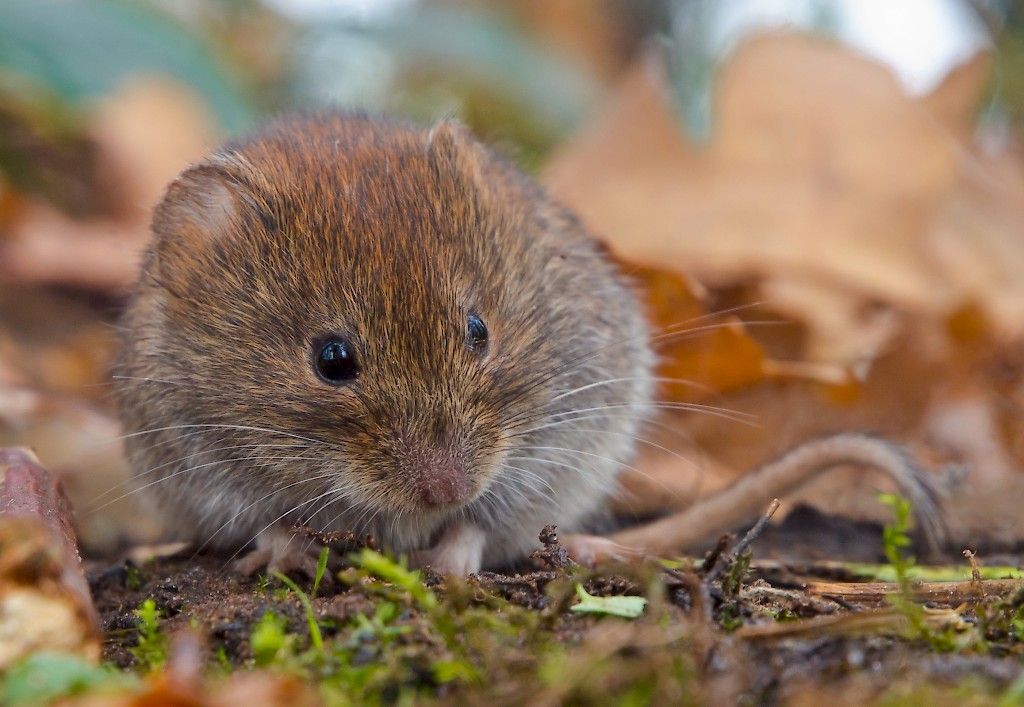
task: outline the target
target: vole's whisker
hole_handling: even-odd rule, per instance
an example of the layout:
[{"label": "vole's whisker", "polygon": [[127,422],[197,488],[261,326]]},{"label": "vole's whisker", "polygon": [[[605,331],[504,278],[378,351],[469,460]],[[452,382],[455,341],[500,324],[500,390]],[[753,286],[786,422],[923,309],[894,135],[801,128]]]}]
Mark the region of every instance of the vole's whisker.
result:
[{"label": "vole's whisker", "polygon": [[[392,504],[389,503],[390,495],[387,489],[381,488],[371,496],[373,510],[370,516],[365,522],[365,526],[369,532],[374,528],[378,518],[383,518],[385,514],[385,510],[389,508]],[[399,511],[404,510],[400,506]],[[391,513],[396,513],[392,510]]]},{"label": "vole's whisker", "polygon": [[538,430],[545,429],[549,423],[552,427],[591,420],[637,419],[641,420],[640,428],[656,428],[672,438],[683,441],[690,447],[694,446],[693,435],[685,429],[667,424],[660,420],[651,417],[652,411],[641,412],[639,416],[628,410],[623,409],[584,414],[562,419],[552,419],[566,413],[560,412],[537,416],[536,421],[542,423],[535,428],[528,428],[508,434],[504,439],[509,440],[520,439],[528,436]]},{"label": "vole's whisker", "polygon": [[[516,431],[508,434],[503,438],[507,441],[525,438],[542,430],[560,427],[571,424],[591,420],[602,420],[606,421],[624,418],[633,420],[635,416],[630,413],[616,411],[606,412],[579,415],[562,419],[553,419],[551,414],[539,419],[544,423],[536,426]],[[650,420],[643,420],[644,425],[653,424]]]},{"label": "vole's whisker", "polygon": [[260,461],[268,459],[272,461],[311,461],[315,458],[300,456],[292,456],[288,457],[270,457],[253,459],[239,458],[221,459],[194,466],[187,467],[118,496],[111,500],[99,506],[88,510],[84,515],[91,515],[104,509],[115,503],[161,483],[164,483],[181,475],[219,464],[244,461]]},{"label": "vole's whisker", "polygon": [[197,548],[193,556],[194,557],[201,553],[204,549],[210,545],[216,537],[244,514],[259,504],[272,497],[288,489],[307,483],[331,477],[331,474],[327,473],[316,476],[304,478],[280,488],[274,490],[242,508],[223,523]]},{"label": "vole's whisker", "polygon": [[560,461],[541,457],[521,456],[510,456],[506,458],[513,461],[538,462],[546,463],[569,469],[575,472],[583,473],[587,473],[588,469],[581,469],[580,467]]},{"label": "vole's whisker", "polygon": [[[347,492],[351,490],[352,485],[347,485],[342,488],[335,488],[334,493],[330,494],[320,506],[313,510],[299,517],[295,525],[302,526],[312,526],[317,515],[326,511],[333,504],[345,498]],[[344,508],[326,523],[321,525],[320,529],[320,533],[327,533],[336,520],[344,513]],[[303,552],[308,552],[309,548],[316,542],[316,538],[311,535],[307,540],[303,547]],[[350,531],[355,532],[351,527]]]},{"label": "vole's whisker", "polygon": [[[684,341],[700,335],[735,326],[735,322],[729,321],[674,331],[670,331],[653,335],[648,340],[650,344]],[[780,319],[766,319],[764,320],[745,320],[741,321],[743,328],[754,328],[771,327],[792,326],[792,322]]]},{"label": "vole's whisker", "polygon": [[371,494],[362,504],[364,507],[357,518],[351,523],[352,529],[363,527],[368,529],[372,528],[373,523],[383,510],[383,503],[386,493],[382,488],[376,488]]},{"label": "vole's whisker", "polygon": [[736,305],[695,316],[672,323],[660,328],[651,331],[651,335],[659,335],[697,324],[717,318],[729,316],[738,314],[742,312],[754,310],[762,305],[762,300],[745,304]]},{"label": "vole's whisker", "polygon": [[389,538],[394,538],[398,533],[399,524],[404,516],[404,509],[400,508],[398,511],[391,514]]},{"label": "vole's whisker", "polygon": [[536,482],[543,485],[552,495],[556,494],[555,490],[548,481],[536,473],[524,468],[518,467],[503,463],[502,468],[519,473],[528,480]]},{"label": "vole's whisker", "polygon": [[[602,435],[609,434],[629,437],[642,444],[644,444],[670,455],[697,470],[701,468],[698,463],[676,451],[642,437],[626,432],[622,432],[614,430],[604,430],[581,428],[574,428],[575,431]],[[574,420],[569,420],[568,423]]]},{"label": "vole's whisker", "polygon": [[130,380],[148,383],[158,383],[176,386],[181,386],[186,384],[179,381],[173,381],[152,377],[131,376],[123,375],[111,375],[112,380]]},{"label": "vole's whisker", "polygon": [[245,543],[240,546],[232,555],[226,559],[225,566],[229,565],[242,550],[251,543],[256,541],[262,534],[282,520],[287,516],[310,504],[314,503],[324,497],[336,492],[335,488],[325,492],[300,503],[288,509],[258,531]]},{"label": "vole's whisker", "polygon": [[602,486],[593,478],[593,470],[589,468],[585,468],[562,461],[540,457],[520,456],[515,457],[508,457],[508,459],[519,462],[531,462],[547,464],[561,468],[567,469],[578,475],[578,477],[593,488],[598,489]]},{"label": "vole's whisker", "polygon": [[[339,518],[348,510],[344,508],[333,516],[325,523],[321,525],[320,532],[324,533],[329,532]],[[331,505],[345,499],[345,493],[340,491],[330,498],[328,502],[321,511],[326,511]],[[359,534],[360,531],[354,526],[349,528],[353,533]]]},{"label": "vole's whisker", "polygon": [[136,473],[130,478],[116,484],[93,498],[84,510],[89,511],[92,505],[120,489],[132,484],[141,478],[173,465],[178,464],[192,457],[242,449],[268,448],[283,449],[309,449],[307,444],[284,444],[268,443],[252,445],[248,444],[223,447],[215,447],[199,450],[161,464],[144,471]]},{"label": "vole's whisker", "polygon": [[528,505],[530,501],[521,489],[510,483],[509,479],[501,478],[500,476],[496,476],[490,480],[490,483],[493,487],[495,485],[505,489],[510,493],[514,494],[519,501]]},{"label": "vole's whisker", "polygon": [[[589,470],[578,467],[555,460],[537,457],[517,457],[514,459],[525,461],[552,465],[567,469],[578,474],[586,481]],[[668,494],[674,497],[679,497],[678,491],[670,488],[661,481],[656,479],[645,473],[643,475],[657,485],[661,486]],[[633,507],[632,503],[628,497],[620,496],[621,500]],[[602,485],[594,483],[589,485],[598,490],[602,490]]]},{"label": "vole's whisker", "polygon": [[[158,442],[138,447],[136,452],[149,452],[168,445],[177,443],[183,440],[189,439],[198,435],[206,433],[208,430],[201,429],[183,433]],[[149,430],[120,436],[112,440],[96,444],[97,447],[111,443],[125,441],[129,438],[139,436],[143,434],[150,434]],[[217,439],[216,444],[222,443],[223,439]],[[159,431],[155,429],[154,434]]]},{"label": "vole's whisker", "polygon": [[[635,337],[631,337],[604,345],[545,372],[528,385],[518,390],[517,395],[510,399],[510,404],[516,402],[532,391],[566,373],[580,368],[600,354],[612,348],[636,341],[640,339],[647,339],[649,344],[662,343],[669,341],[682,341],[732,326],[732,322],[722,322],[698,326],[678,331],[671,331],[651,337],[647,333]],[[745,321],[743,326],[776,326],[788,323],[780,320],[767,320],[763,321]]]},{"label": "vole's whisker", "polygon": [[743,424],[755,426],[760,422],[760,418],[756,415],[732,409],[700,403],[675,401],[676,400],[627,401],[609,401],[600,407],[580,408],[550,412],[527,410],[503,419],[505,425],[514,426],[587,412],[616,408],[642,410],[646,408],[662,410],[675,410],[687,412],[704,413]]},{"label": "vole's whisker", "polygon": [[345,497],[356,485],[352,482],[341,485],[335,484],[336,493],[328,498],[318,507],[312,510],[307,514],[303,515],[300,519],[299,523],[312,523],[312,520],[319,514],[325,511],[331,504],[336,502],[340,498]]},{"label": "vole's whisker", "polygon": [[[183,430],[193,430],[197,432],[209,430],[244,431],[278,435],[314,444],[335,448],[337,446],[326,441],[302,436],[277,429],[245,425],[214,423],[188,423],[147,429],[121,435],[104,443],[111,443],[149,434],[160,432]],[[176,441],[172,439],[166,442]]]},{"label": "vole's whisker", "polygon": [[[695,403],[686,403],[671,401],[651,401],[641,405],[633,402],[610,403],[591,407],[574,409],[549,413],[537,416],[535,421],[549,420],[555,422],[550,418],[559,418],[559,420],[571,420],[575,417],[587,413],[594,413],[612,410],[629,410],[647,408],[659,410],[670,410],[688,412],[701,413],[757,428],[759,421],[758,416],[744,412]],[[524,420],[518,424],[529,424],[530,420]],[[517,434],[524,434],[530,430],[526,430]]]},{"label": "vole's whisker", "polygon": [[714,392],[711,387],[688,379],[672,377],[644,376],[628,376],[608,379],[586,384],[573,389],[556,394],[552,399],[552,403],[572,395],[592,389],[624,382],[647,381],[658,383],[671,383],[685,385],[706,392]]},{"label": "vole's whisker", "polygon": [[[665,453],[679,460],[697,472],[703,468],[703,464],[688,457],[675,450],[634,434],[612,430],[603,430],[580,428],[573,427],[574,431],[596,434],[610,434],[629,437],[640,443]],[[675,494],[674,490],[645,472],[638,469],[631,469],[659,485],[665,490]],[[577,422],[579,418],[566,420],[552,423],[552,427],[562,423],[570,423]],[[700,485],[700,479],[698,475],[694,480],[695,487]]]},{"label": "vole's whisker", "polygon": [[[334,504],[347,498],[347,494],[355,487],[355,484],[347,484],[342,487],[336,488],[334,493],[327,497],[325,501],[320,506],[306,514],[300,517],[297,524],[312,526],[316,517],[320,514],[326,512]],[[323,533],[329,532],[329,530],[347,509],[343,507],[341,510],[325,523],[320,525],[320,532]],[[305,547],[306,551],[312,544],[315,539],[311,538]],[[352,527],[346,528],[354,533],[358,532]]]},{"label": "vole's whisker", "polygon": [[[624,468],[639,474],[652,483],[660,487],[673,496],[678,496],[678,492],[668,487],[664,482],[657,479],[645,471],[639,469],[635,466],[621,462],[619,465]],[[527,449],[558,452],[564,452],[568,454],[578,454],[589,457],[593,457],[607,462],[610,458],[577,449],[571,449],[564,447],[525,447],[522,449]],[[540,457],[526,457],[536,461],[550,461]],[[518,461],[523,457],[514,457]]]},{"label": "vole's whisker", "polygon": [[[726,327],[733,326],[732,322],[715,322],[708,324],[703,323],[758,307],[761,303],[751,303],[746,305],[740,305],[686,319],[663,327],[659,330],[647,331],[642,334],[621,339],[603,345],[584,353],[576,359],[576,363],[584,363],[596,355],[612,348],[641,340],[646,340],[648,344],[670,340],[675,337],[689,337],[714,331]],[[744,322],[744,325],[755,324],[759,325],[765,323],[776,325],[786,323],[780,320],[767,320],[763,322]]]},{"label": "vole's whisker", "polygon": [[489,485],[478,501],[486,504],[491,517],[500,517],[500,514],[507,514],[512,512],[512,509],[507,498],[496,493],[496,488]]}]

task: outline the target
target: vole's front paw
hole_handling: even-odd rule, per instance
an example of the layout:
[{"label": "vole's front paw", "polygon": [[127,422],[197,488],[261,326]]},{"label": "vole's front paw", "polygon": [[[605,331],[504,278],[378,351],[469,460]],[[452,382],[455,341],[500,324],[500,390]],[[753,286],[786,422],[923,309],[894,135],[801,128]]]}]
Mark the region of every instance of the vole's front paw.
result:
[{"label": "vole's front paw", "polygon": [[[303,538],[298,537],[287,531],[278,529],[265,532],[258,537],[256,548],[234,563],[235,570],[248,576],[264,569],[269,573],[278,572],[285,573],[300,572],[310,578],[315,578],[320,545]],[[329,581],[330,574],[326,572],[324,579]]]},{"label": "vole's front paw", "polygon": [[438,573],[445,575],[466,575],[477,572],[481,569],[483,554],[486,538],[484,531],[472,524],[460,524],[447,529],[434,547],[413,553],[410,559],[411,564],[418,567],[429,566]]}]

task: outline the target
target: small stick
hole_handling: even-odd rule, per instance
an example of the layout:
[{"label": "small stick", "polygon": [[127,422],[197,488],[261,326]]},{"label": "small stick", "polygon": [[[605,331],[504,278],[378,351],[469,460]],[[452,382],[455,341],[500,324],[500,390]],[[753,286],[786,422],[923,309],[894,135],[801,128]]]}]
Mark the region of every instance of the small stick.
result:
[{"label": "small stick", "polygon": [[719,560],[709,568],[704,580],[707,584],[715,579],[724,571],[726,567],[731,566],[762,532],[781,504],[776,497],[771,503],[766,511],[762,516],[747,532],[743,537],[728,554],[724,562],[719,555]]},{"label": "small stick", "polygon": [[[746,625],[738,629],[733,635],[743,639],[773,639],[797,637],[806,638],[835,635],[875,635],[880,632],[899,634],[905,633],[910,627],[907,616],[893,609],[886,608],[854,613],[831,614],[793,621]],[[952,609],[926,610],[923,619],[928,626],[939,629],[963,624],[963,619]]]},{"label": "small stick", "polygon": [[[980,599],[987,595],[1004,595],[1020,589],[1024,585],[1024,581],[1016,579],[976,580],[945,582],[929,582],[911,583],[909,592],[913,598],[959,604],[968,599]],[[886,596],[900,591],[899,585],[894,582],[875,582],[853,583],[831,582],[808,582],[805,588],[808,593],[832,598],[838,597],[856,601],[882,601]]]},{"label": "small stick", "polygon": [[970,563],[972,576],[972,580],[976,582],[981,582],[982,578],[979,564],[973,551],[967,548],[965,548],[962,553]]}]

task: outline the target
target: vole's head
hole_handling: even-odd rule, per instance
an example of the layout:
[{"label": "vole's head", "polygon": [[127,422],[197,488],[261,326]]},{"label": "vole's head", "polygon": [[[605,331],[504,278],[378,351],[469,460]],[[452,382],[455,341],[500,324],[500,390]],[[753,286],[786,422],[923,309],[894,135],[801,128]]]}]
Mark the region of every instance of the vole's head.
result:
[{"label": "vole's head", "polygon": [[472,141],[459,127],[444,123],[432,131],[354,118],[284,122],[247,141],[231,145],[184,173],[169,189],[154,218],[155,244],[146,265],[137,301],[145,305],[145,332],[135,333],[136,374],[169,381],[158,402],[169,425],[182,425],[208,448],[220,446],[236,463],[230,474],[266,482],[266,489],[294,487],[290,495],[336,494],[386,513],[447,511],[468,503],[494,482],[507,448],[549,406],[558,372],[601,335],[599,317],[577,316],[584,306],[564,294],[594,262],[593,248],[556,234],[561,216],[535,188]]}]

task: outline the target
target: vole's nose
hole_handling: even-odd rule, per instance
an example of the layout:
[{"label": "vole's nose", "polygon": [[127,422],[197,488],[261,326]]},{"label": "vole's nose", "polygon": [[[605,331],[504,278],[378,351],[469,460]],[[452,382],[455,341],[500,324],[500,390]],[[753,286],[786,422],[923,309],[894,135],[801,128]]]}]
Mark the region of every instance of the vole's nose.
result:
[{"label": "vole's nose", "polygon": [[457,503],[466,499],[470,494],[472,487],[465,463],[450,451],[426,446],[413,452],[407,458],[408,467],[415,488],[424,505],[435,507]]}]

